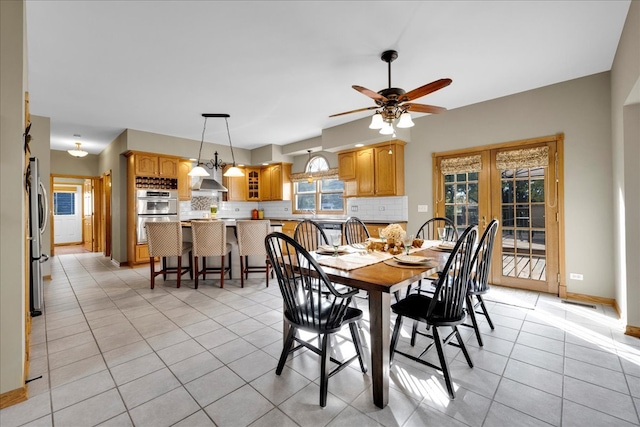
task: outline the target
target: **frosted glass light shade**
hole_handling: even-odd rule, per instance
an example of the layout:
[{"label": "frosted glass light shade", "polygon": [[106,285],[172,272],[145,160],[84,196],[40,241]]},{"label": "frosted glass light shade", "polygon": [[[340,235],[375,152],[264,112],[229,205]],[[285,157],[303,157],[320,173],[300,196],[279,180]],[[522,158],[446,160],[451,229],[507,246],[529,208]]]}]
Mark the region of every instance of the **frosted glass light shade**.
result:
[{"label": "frosted glass light shade", "polygon": [[379,133],[383,135],[391,135],[395,132],[394,131],[392,124],[389,122],[388,122],[384,124]]},{"label": "frosted glass light shade", "polygon": [[370,122],[369,128],[372,129],[381,129],[384,125],[383,118],[382,120],[382,115],[378,113],[377,113],[372,116],[371,124]]},{"label": "frosted glass light shade", "polygon": [[244,172],[243,174],[242,170],[235,166],[234,166],[230,168],[223,174],[223,176],[230,177],[242,177],[244,176]]},{"label": "frosted glass light shade", "polygon": [[204,168],[199,165],[195,167],[188,173],[188,176],[200,176],[198,177],[206,176],[210,176],[210,175]]},{"label": "frosted glass light shade", "polygon": [[412,127],[415,125],[414,124],[409,113],[406,112],[401,114],[398,122],[397,125],[398,128],[407,128]]},{"label": "frosted glass light shade", "polygon": [[68,150],[68,153],[73,156],[79,158],[84,157],[89,154],[88,153],[88,152],[81,149],[81,144],[80,142],[76,142],[76,148],[71,150]]}]

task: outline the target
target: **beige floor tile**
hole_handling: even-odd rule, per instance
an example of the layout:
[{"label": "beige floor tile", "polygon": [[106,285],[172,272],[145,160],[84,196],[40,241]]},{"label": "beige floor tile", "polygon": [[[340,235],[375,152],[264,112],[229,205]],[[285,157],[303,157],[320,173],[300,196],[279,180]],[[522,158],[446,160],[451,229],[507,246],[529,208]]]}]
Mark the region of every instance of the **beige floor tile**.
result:
[{"label": "beige floor tile", "polygon": [[54,412],[86,399],[102,393],[115,387],[115,384],[109,372],[105,370],[97,373],[53,389],[51,392],[51,398]]},{"label": "beige floor tile", "polygon": [[220,361],[210,353],[205,351],[189,358],[181,361],[169,366],[169,367],[176,377],[184,384],[192,381],[223,366],[223,363]]},{"label": "beige floor tile", "polygon": [[159,357],[155,353],[151,353],[118,365],[110,369],[112,375],[115,381],[118,386],[134,380],[165,367],[165,365]]},{"label": "beige floor tile", "polygon": [[274,407],[270,402],[248,385],[245,386],[229,394],[205,408],[206,412],[216,424],[221,427],[242,427],[247,426],[273,409]]},{"label": "beige floor tile", "polygon": [[167,367],[154,372],[118,387],[123,400],[129,410],[182,385],[180,383]]},{"label": "beige floor tile", "polygon": [[64,366],[50,371],[50,379],[51,387],[53,388],[76,381],[77,380],[107,369],[106,365],[101,355],[96,355]]},{"label": "beige floor tile", "polygon": [[161,427],[170,426],[197,412],[200,408],[196,402],[191,397],[184,388],[180,387],[141,405],[130,411],[131,417],[136,427]]},{"label": "beige floor tile", "polygon": [[186,384],[185,387],[201,406],[204,407],[231,392],[243,386],[245,383],[242,379],[227,367],[222,367],[214,371],[198,378]]},{"label": "beige floor tile", "polygon": [[54,412],[54,424],[62,426],[70,426],[77,425],[79,419],[85,425],[95,425],[114,417],[119,414],[123,413],[126,409],[117,391],[113,389],[58,411]]}]

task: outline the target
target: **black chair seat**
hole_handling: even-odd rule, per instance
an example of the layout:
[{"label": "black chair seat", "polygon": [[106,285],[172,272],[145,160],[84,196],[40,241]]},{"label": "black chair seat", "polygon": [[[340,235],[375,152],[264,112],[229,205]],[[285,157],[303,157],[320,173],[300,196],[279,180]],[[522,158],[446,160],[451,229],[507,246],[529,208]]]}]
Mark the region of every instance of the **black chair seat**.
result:
[{"label": "black chair seat", "polygon": [[396,314],[422,322],[427,322],[434,326],[449,326],[459,324],[466,318],[466,314],[463,310],[459,315],[450,317],[445,314],[446,307],[443,303],[436,301],[432,312],[428,319],[428,313],[432,298],[423,294],[411,294],[397,303],[391,306],[392,311]]},{"label": "black chair seat", "polygon": [[344,317],[340,321],[336,321],[332,318],[333,304],[324,299],[319,310],[312,310],[311,304],[307,303],[304,307],[299,308],[299,313],[313,312],[314,314],[310,320],[317,326],[311,327],[304,324],[296,323],[293,316],[285,310],[284,314],[287,320],[301,329],[312,332],[321,333],[334,333],[339,331],[346,323],[355,322],[362,319],[363,315],[362,310],[350,307],[347,307]]}]

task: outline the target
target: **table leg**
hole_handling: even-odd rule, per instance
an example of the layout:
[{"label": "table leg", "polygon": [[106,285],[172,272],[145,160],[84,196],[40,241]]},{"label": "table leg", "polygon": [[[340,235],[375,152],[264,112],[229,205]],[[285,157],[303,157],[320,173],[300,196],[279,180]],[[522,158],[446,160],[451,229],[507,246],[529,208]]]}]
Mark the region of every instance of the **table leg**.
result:
[{"label": "table leg", "polygon": [[390,342],[390,293],[377,292],[369,291],[369,298],[370,325],[371,355],[371,372],[373,384],[373,396],[374,402],[377,407],[383,408],[388,404],[389,396],[389,364]]}]

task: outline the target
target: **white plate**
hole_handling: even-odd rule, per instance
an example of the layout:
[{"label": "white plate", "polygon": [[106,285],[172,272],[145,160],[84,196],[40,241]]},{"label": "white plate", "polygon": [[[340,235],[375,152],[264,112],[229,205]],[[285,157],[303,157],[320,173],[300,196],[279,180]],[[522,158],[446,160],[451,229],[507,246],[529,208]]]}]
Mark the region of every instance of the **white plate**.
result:
[{"label": "white plate", "polygon": [[420,256],[408,255],[396,255],[394,258],[397,262],[405,264],[411,264],[416,265],[423,264],[427,263],[430,259],[430,258]]}]

